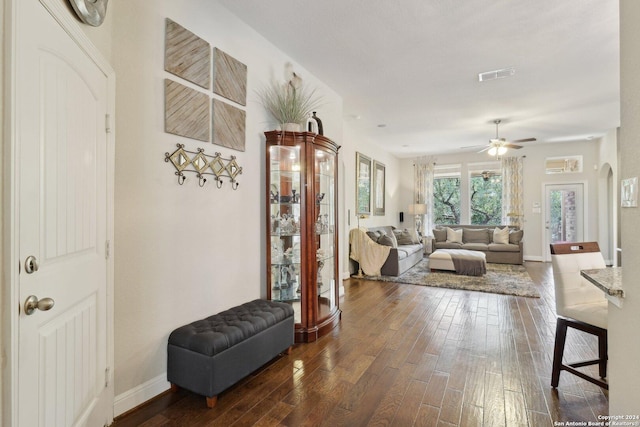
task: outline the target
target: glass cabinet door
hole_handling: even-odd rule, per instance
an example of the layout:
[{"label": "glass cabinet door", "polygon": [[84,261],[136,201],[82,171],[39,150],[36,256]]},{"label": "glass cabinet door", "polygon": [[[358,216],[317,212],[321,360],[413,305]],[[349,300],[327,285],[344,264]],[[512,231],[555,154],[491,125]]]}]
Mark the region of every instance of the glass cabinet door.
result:
[{"label": "glass cabinet door", "polygon": [[335,243],[336,224],[335,197],[334,191],[335,187],[335,154],[321,149],[315,148],[314,164],[315,212],[316,261],[317,265],[316,276],[318,303],[318,319],[324,319],[334,312],[336,305],[336,284],[335,269],[336,261],[334,257],[336,252]]},{"label": "glass cabinet door", "polygon": [[[300,201],[301,195],[300,146],[271,146],[269,150],[271,166],[270,171],[269,205],[270,220],[268,225],[270,240],[271,300],[293,303],[299,302],[301,298],[301,206]],[[301,321],[300,304],[294,304],[296,323]]]}]

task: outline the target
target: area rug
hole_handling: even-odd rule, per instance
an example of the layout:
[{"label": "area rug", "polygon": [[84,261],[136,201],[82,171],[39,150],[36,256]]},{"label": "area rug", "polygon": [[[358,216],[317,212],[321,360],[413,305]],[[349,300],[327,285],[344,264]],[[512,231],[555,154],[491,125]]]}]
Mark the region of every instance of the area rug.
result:
[{"label": "area rug", "polygon": [[524,266],[520,265],[498,264],[487,263],[487,273],[481,277],[458,275],[454,272],[444,271],[431,272],[428,263],[428,259],[424,259],[415,266],[399,276],[366,276],[366,280],[371,280],[402,283],[425,286],[449,288],[528,297],[541,297]]}]

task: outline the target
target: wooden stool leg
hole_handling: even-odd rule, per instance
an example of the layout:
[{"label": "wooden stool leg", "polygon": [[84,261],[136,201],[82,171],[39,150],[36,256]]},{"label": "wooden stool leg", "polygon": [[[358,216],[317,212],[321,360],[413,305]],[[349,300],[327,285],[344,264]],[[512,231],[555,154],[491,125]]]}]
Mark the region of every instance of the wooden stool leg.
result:
[{"label": "wooden stool leg", "polygon": [[562,367],[562,362],[567,331],[567,324],[564,319],[558,318],[557,323],[554,351],[551,386],[557,388],[559,381],[560,374]]},{"label": "wooden stool leg", "polygon": [[600,359],[599,364],[599,374],[600,378],[606,378],[607,372],[607,366],[608,352],[607,348],[608,344],[608,335],[605,329],[604,333],[598,336],[599,358]]},{"label": "wooden stool leg", "polygon": [[294,346],[289,346],[286,351],[287,356],[288,355],[291,355],[292,351],[292,347]]},{"label": "wooden stool leg", "polygon": [[206,397],[207,407],[210,408],[214,408],[217,402],[217,396],[213,396],[211,397]]},{"label": "wooden stool leg", "polygon": [[179,387],[176,385],[172,383],[170,387],[171,392],[175,393],[179,391]]}]

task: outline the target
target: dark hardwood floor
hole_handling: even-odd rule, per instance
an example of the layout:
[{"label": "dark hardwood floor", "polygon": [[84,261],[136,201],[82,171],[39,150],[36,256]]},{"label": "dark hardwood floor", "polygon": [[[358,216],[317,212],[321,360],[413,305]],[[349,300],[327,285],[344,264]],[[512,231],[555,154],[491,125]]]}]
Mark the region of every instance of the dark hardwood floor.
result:
[{"label": "dark hardwood floor", "polygon": [[[117,418],[113,426],[307,426],[492,426],[552,426],[557,421],[596,421],[598,415],[608,415],[608,396],[607,391],[563,371],[557,391],[550,387],[555,321],[553,282],[550,264],[529,262],[526,267],[543,296],[539,299],[352,279],[345,282],[342,322],[333,332],[314,343],[295,345],[291,355],[281,356],[221,394],[215,409],[207,409],[204,398],[182,390],[176,393],[167,392],[133,411]],[[570,330],[564,359],[577,360],[597,357],[597,342],[589,335]],[[583,368],[596,376],[597,368]]]}]

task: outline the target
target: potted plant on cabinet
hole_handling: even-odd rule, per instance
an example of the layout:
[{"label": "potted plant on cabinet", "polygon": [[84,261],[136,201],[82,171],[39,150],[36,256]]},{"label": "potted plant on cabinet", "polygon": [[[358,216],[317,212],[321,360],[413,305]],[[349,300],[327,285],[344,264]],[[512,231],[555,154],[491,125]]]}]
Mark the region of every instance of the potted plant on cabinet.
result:
[{"label": "potted plant on cabinet", "polygon": [[305,123],[315,109],[321,105],[322,99],[317,93],[316,89],[305,86],[301,77],[292,70],[291,64],[287,64],[285,68],[286,80],[284,84],[274,81],[269,85],[258,91],[261,102],[267,111],[280,125],[283,131],[300,131],[301,126]]}]

